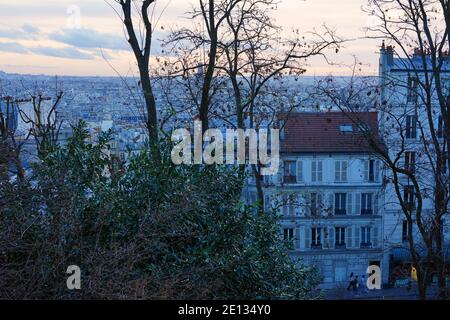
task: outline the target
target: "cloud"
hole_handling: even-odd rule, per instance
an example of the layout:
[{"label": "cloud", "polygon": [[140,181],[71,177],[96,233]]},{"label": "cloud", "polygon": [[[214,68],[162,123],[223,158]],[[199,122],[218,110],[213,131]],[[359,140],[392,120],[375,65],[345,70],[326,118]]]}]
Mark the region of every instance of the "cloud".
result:
[{"label": "cloud", "polygon": [[61,58],[71,59],[86,60],[94,60],[95,56],[87,52],[81,51],[76,48],[70,47],[59,48],[51,47],[38,46],[29,49],[29,51],[35,54],[54,57]]},{"label": "cloud", "polygon": [[55,32],[49,35],[49,39],[66,44],[76,47],[80,48],[89,49],[97,49],[99,48],[117,50],[128,50],[128,47],[125,38],[111,34],[105,33],[100,33],[92,29],[83,28],[81,29],[65,29],[60,32]]},{"label": "cloud", "polygon": [[15,53],[22,54],[27,54],[28,52],[28,50],[22,45],[18,43],[12,42],[0,42],[0,51],[3,52]]},{"label": "cloud", "polygon": [[1,29],[0,30],[0,38],[17,39],[36,39],[36,38],[40,31],[40,29],[33,25],[26,22],[23,26],[18,29],[5,28]]},{"label": "cloud", "polygon": [[26,23],[22,26],[21,30],[29,34],[35,35],[39,34],[40,30],[39,28],[31,24],[27,23]]}]

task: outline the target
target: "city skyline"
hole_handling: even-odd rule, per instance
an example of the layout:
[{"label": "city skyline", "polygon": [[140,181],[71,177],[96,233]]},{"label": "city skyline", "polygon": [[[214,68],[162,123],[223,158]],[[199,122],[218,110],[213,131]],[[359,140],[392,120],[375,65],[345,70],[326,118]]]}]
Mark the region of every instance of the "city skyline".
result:
[{"label": "city skyline", "polygon": [[[65,1],[44,0],[38,4],[34,3],[30,4],[22,0],[11,3],[1,0],[2,12],[2,22],[0,26],[0,70],[8,73],[89,76],[124,76],[137,75],[135,64],[118,16],[114,11],[114,1],[91,1],[83,0]],[[305,1],[297,0],[282,0],[273,15],[277,24],[281,26],[285,34],[294,28],[299,28],[301,33],[307,35],[315,29],[320,32],[324,24],[335,30],[338,36],[344,39],[357,39],[345,43],[339,53],[328,51],[327,58],[336,65],[331,65],[321,57],[310,59],[306,66],[306,75],[315,76],[332,74],[339,75],[348,75],[351,71],[346,66],[353,64],[355,57],[363,63],[361,73],[374,76],[378,70],[378,52],[379,40],[361,39],[364,35],[363,29],[371,23],[371,18],[362,10],[362,6],[367,5],[367,0],[345,0],[338,3],[324,0]],[[152,54],[157,56],[160,52],[160,40],[166,36],[171,28],[191,25],[186,13],[196,1],[168,0],[158,2],[154,13],[155,31]]]}]

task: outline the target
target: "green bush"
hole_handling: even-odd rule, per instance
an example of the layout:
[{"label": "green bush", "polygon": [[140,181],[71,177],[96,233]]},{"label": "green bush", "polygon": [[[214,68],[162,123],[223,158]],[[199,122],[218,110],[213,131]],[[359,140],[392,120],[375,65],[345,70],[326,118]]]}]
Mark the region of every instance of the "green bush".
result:
[{"label": "green bush", "polygon": [[[4,179],[1,183],[0,246],[0,298],[33,299],[37,298],[62,299],[92,298],[113,299],[300,299],[312,298],[311,293],[318,283],[318,272],[290,259],[286,244],[280,241],[276,213],[256,214],[254,209],[241,201],[242,182],[236,169],[224,166],[175,166],[170,159],[171,144],[161,143],[161,161],[154,161],[150,147],[133,157],[125,168],[109,155],[108,145],[110,134],[101,135],[96,144],[88,143],[88,134],[82,122],[66,145],[54,148],[35,165],[28,185],[17,185]],[[82,273],[81,291],[71,291],[66,288],[66,268],[72,264],[80,266]]]}]

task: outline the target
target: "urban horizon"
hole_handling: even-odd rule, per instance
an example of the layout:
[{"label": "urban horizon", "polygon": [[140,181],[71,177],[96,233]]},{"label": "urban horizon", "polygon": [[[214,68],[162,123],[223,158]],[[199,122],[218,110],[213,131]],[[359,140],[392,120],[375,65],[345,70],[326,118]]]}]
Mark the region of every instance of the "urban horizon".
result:
[{"label": "urban horizon", "polygon": [[298,310],[315,300],[450,300],[450,0],[194,0],[190,2],[179,0],[44,0],[38,2],[1,0],[0,39],[0,300],[102,300],[147,300],[150,306],[177,317],[270,316]]}]

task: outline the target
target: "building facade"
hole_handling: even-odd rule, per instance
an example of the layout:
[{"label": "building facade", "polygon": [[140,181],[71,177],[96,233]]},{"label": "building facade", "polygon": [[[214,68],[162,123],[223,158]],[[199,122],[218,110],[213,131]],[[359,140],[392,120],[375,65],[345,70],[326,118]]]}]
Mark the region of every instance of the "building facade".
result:
[{"label": "building facade", "polygon": [[[286,240],[292,242],[292,256],[301,258],[304,263],[315,266],[321,271],[323,288],[341,286],[346,288],[351,272],[363,278],[369,265],[382,265],[384,256],[382,239],[383,229],[382,213],[380,206],[383,200],[383,173],[380,161],[371,156],[370,150],[350,120],[342,112],[291,113],[283,125],[281,136],[281,158],[282,168],[277,176],[268,176],[264,178],[266,209],[277,209],[281,214],[281,235]],[[361,113],[361,117],[366,119],[371,126],[377,129],[377,113]],[[255,190],[249,197],[255,199]]]},{"label": "building facade", "polygon": [[[379,127],[392,159],[399,158],[399,166],[407,170],[413,171],[422,189],[422,215],[431,217],[435,216],[435,184],[437,158],[433,145],[433,133],[443,151],[448,147],[444,137],[445,128],[435,86],[436,82],[435,76],[431,77],[431,56],[416,49],[412,55],[407,57],[399,57],[395,55],[394,47],[383,45],[380,52],[379,72],[380,100]],[[408,239],[411,232],[415,243],[415,251],[421,256],[425,256],[427,250],[423,243],[415,223],[410,230],[394,189],[394,183],[387,183],[386,188],[383,212],[384,236],[383,240],[385,254],[391,282],[398,278],[406,277],[411,268],[412,260],[409,253],[410,247]],[[411,209],[414,220],[417,200],[412,181],[404,174],[400,174],[398,178],[400,182],[402,198]],[[443,57],[441,70],[439,72],[443,96],[450,96],[450,57]],[[443,217],[444,236],[443,247],[446,264],[450,263],[450,233],[448,213]],[[442,179],[449,180],[449,169],[444,167],[441,175]],[[388,170],[385,179],[392,182],[393,176]],[[426,84],[430,86],[430,96],[427,96]],[[450,274],[450,266],[446,274]]]}]

